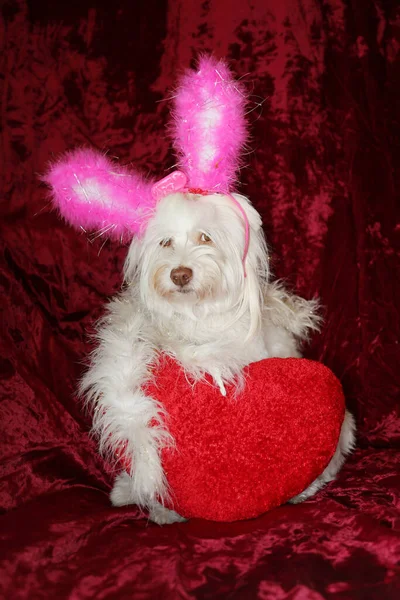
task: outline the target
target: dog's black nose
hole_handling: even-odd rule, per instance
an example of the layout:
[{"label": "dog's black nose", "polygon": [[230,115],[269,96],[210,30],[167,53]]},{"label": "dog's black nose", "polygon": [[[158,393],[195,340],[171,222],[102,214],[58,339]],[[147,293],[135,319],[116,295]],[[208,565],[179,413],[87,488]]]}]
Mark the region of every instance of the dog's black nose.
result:
[{"label": "dog's black nose", "polygon": [[179,266],[171,271],[170,277],[174,284],[182,287],[186,285],[191,281],[193,274],[192,269],[183,266]]}]

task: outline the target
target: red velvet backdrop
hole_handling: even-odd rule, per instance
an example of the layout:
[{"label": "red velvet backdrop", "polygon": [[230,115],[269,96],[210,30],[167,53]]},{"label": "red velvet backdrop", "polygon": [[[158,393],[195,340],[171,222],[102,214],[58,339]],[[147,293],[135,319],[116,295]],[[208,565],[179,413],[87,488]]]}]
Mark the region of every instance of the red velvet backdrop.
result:
[{"label": "red velvet backdrop", "polygon": [[[1,35],[1,131],[2,359],[0,532],[1,546],[0,594],[2,598],[153,598],[376,599],[399,598],[400,519],[399,428],[399,201],[399,135],[400,13],[397,0],[205,0],[94,1],[3,0]],[[348,402],[358,421],[358,448],[335,483],[305,505],[280,507],[255,520],[228,525],[197,521],[161,528],[141,519],[136,508],[111,509],[108,499],[111,477],[88,435],[88,424],[73,393],[89,344],[86,337],[107,298],[119,289],[126,248],[87,238],[58,221],[37,178],[54,154],[87,143],[161,176],[174,162],[163,128],[168,120],[168,96],[180,70],[189,65],[199,50],[211,51],[229,61],[251,91],[252,148],[242,174],[242,189],[262,213],[277,275],[305,296],[320,295],[326,308],[326,325],[309,352],[327,364],[343,382]]]}]

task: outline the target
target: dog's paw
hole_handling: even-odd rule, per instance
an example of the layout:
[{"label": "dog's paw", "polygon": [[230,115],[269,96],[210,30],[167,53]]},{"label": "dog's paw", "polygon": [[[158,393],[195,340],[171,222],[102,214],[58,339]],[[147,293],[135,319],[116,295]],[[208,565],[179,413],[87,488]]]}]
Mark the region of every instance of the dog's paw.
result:
[{"label": "dog's paw", "polygon": [[323,474],[320,476],[302,492],[288,501],[288,503],[293,504],[299,504],[305,501],[311,497],[319,491],[325,484],[328,480],[324,480]]},{"label": "dog's paw", "polygon": [[110,498],[112,505],[117,507],[122,506],[128,505],[134,503],[134,500],[132,494],[131,482],[128,473],[122,471],[115,479],[114,485],[110,494]]},{"label": "dog's paw", "polygon": [[308,496],[301,493],[301,494],[298,495],[294,497],[287,501],[288,504],[299,504],[307,500]]},{"label": "dog's paw", "polygon": [[149,519],[159,525],[170,524],[177,522],[186,522],[187,520],[176,512],[172,510],[168,509],[159,503],[156,503],[150,507],[149,512]]}]

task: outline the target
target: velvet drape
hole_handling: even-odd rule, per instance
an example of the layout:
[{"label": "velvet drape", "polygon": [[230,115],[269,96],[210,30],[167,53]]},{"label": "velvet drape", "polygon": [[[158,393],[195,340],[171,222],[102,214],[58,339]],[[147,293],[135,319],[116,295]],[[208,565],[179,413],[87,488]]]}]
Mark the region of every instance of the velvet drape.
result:
[{"label": "velvet drape", "polygon": [[[146,0],[51,2],[47,0],[3,0],[0,35],[1,89],[1,274],[0,533],[0,596],[8,600],[46,598],[90,599],[261,598],[265,600],[399,599],[400,518],[399,419],[400,373],[399,173],[400,109],[400,10],[397,0]],[[74,393],[90,344],[88,336],[107,299],[119,289],[126,248],[78,233],[59,220],[39,179],[51,158],[78,145],[90,145],[161,176],[175,163],[164,128],[169,119],[169,100],[178,74],[192,63],[199,50],[227,58],[250,92],[249,117],[252,136],[239,189],[251,198],[263,217],[275,274],[304,297],[321,296],[326,325],[306,353],[328,365],[340,379],[358,426],[357,449],[336,481],[304,505],[280,507],[254,520],[225,525],[198,520],[161,528],[143,519],[135,506],[113,509],[107,499],[113,475],[88,435],[89,421]]]}]

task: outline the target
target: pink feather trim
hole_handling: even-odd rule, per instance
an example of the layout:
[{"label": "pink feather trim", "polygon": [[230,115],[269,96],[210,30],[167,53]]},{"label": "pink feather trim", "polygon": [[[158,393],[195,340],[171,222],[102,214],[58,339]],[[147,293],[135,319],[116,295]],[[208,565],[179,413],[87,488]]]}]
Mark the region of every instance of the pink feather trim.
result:
[{"label": "pink feather trim", "polygon": [[247,132],[244,110],[246,102],[246,96],[242,87],[233,77],[225,62],[205,55],[199,61],[197,71],[188,71],[184,76],[176,94],[173,126],[174,145],[179,157],[179,167],[187,174],[190,187],[198,187],[214,192],[226,192],[231,190],[234,185],[239,164],[239,154],[246,140]]},{"label": "pink feather trim", "polygon": [[148,181],[124,167],[119,166],[100,153],[89,149],[79,149],[68,153],[52,165],[43,179],[52,189],[53,202],[63,217],[75,227],[91,231],[96,230],[98,234],[124,241],[140,234],[154,210],[156,202],[151,192],[153,181]]}]

